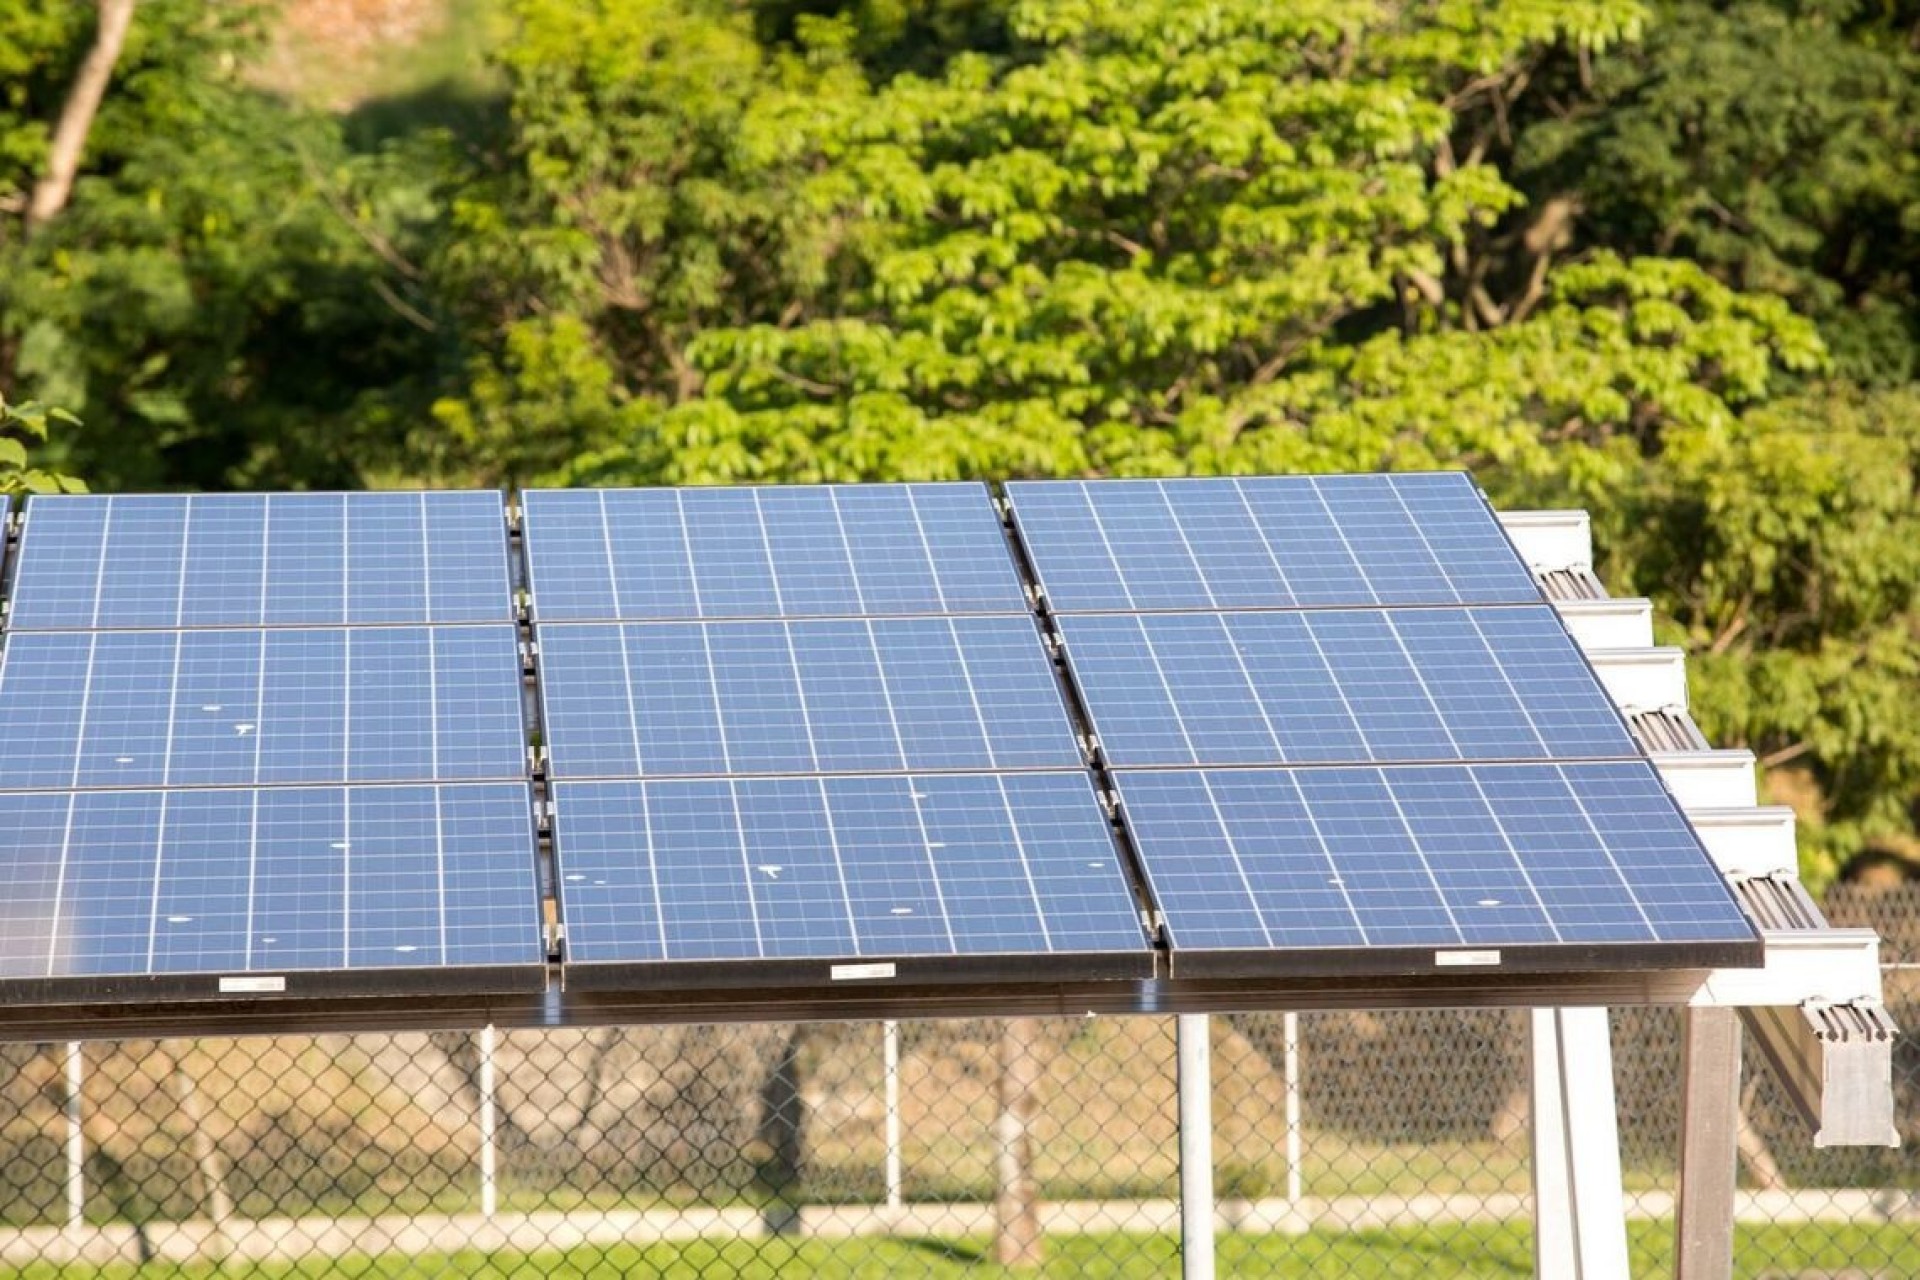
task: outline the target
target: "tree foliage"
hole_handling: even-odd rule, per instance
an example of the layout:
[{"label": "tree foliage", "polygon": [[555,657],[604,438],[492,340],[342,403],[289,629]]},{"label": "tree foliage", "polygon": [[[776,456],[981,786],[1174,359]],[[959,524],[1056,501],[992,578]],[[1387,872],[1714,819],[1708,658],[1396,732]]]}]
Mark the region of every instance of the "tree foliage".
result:
[{"label": "tree foliage", "polygon": [[1920,12],[1841,0],[1531,0],[1518,4],[1101,0],[500,0],[499,99],[481,125],[450,134],[444,114],[385,102],[375,132],[296,106],[245,78],[255,19],[244,7],[144,0],[70,207],[28,243],[6,219],[43,165],[47,129],[88,41],[84,11],[58,0],[0,0],[0,391],[73,407],[84,419],[45,451],[102,487],[590,482],[635,483],[1470,467],[1503,504],[1587,506],[1610,579],[1652,593],[1663,633],[1691,652],[1698,713],[1711,733],[1812,784],[1808,865],[1823,874],[1862,842],[1910,833],[1920,781],[1920,577],[1914,375],[1920,368]]}]

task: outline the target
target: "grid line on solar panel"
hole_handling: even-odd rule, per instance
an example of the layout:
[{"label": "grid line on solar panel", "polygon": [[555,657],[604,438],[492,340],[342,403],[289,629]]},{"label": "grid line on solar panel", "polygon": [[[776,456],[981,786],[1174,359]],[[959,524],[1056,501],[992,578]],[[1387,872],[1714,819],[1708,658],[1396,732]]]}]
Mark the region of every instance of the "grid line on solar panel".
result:
[{"label": "grid line on solar panel", "polygon": [[0,794],[0,979],[111,978],[254,972],[538,966],[544,962],[529,789],[524,783],[469,784]]},{"label": "grid line on solar panel", "polygon": [[0,648],[0,720],[11,727],[0,743],[0,790],[118,788],[513,779],[526,777],[526,744],[518,638],[512,624],[470,626],[153,631],[13,632]]},{"label": "grid line on solar panel", "polygon": [[1054,612],[1152,612],[1216,609],[1304,609],[1374,605],[1539,604],[1543,597],[1478,490],[1463,473],[1416,473],[1400,475],[1280,476],[1090,481],[1014,481],[1005,486],[1014,523],[1049,606]]},{"label": "grid line on solar panel", "polygon": [[505,506],[498,492],[447,492],[37,496],[28,504],[8,613],[10,630],[417,625],[511,620]]},{"label": "grid line on solar panel", "polygon": [[1756,938],[1726,885],[1649,764],[1624,761],[1611,763],[1429,765],[1308,769],[1115,771],[1123,820],[1134,836],[1149,887],[1165,918],[1177,975],[1182,952],[1484,947],[1750,946]]},{"label": "grid line on solar panel", "polygon": [[1618,712],[1550,608],[1499,608],[1216,612],[1065,615],[1056,619],[1067,664],[1106,760],[1115,767],[1572,758],[1636,758],[1640,755]]},{"label": "grid line on solar panel", "polygon": [[555,778],[831,774],[1076,767],[1083,757],[1049,659],[1032,617],[978,616],[766,621],[548,624],[540,629],[540,680],[551,772]]},{"label": "grid line on solar panel", "polygon": [[996,511],[985,487],[971,482],[661,489],[528,490],[521,498],[533,615],[541,622],[828,617],[1027,613],[1027,603]]},{"label": "grid line on solar panel", "polygon": [[1148,960],[1148,945],[1118,850],[1085,772],[1057,772],[556,782],[555,854],[569,965],[1112,953]]}]

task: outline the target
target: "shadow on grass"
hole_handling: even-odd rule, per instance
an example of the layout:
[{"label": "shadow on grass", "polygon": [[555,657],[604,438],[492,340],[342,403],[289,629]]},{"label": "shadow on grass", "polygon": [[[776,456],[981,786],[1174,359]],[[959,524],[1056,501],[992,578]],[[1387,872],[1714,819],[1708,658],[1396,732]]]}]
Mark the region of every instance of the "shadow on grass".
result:
[{"label": "shadow on grass", "polygon": [[505,139],[508,127],[508,101],[504,90],[476,83],[472,77],[447,77],[402,93],[368,98],[340,117],[346,142],[356,151],[371,152],[392,141],[431,130],[443,130],[468,147],[483,151],[493,150]]},{"label": "shadow on grass", "polygon": [[945,1260],[970,1265],[984,1264],[990,1260],[984,1249],[937,1237],[916,1236],[912,1237],[895,1237],[895,1242],[909,1251],[925,1254]]}]

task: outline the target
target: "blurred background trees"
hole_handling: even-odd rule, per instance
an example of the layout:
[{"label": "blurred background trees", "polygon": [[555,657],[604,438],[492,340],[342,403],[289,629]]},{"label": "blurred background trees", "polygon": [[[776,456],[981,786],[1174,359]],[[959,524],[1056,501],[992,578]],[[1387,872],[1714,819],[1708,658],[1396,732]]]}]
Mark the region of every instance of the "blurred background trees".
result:
[{"label": "blurred background trees", "polygon": [[55,424],[33,463],[104,490],[417,484],[664,483],[1469,466],[1500,503],[1588,506],[1611,580],[1655,596],[1664,637],[1690,649],[1699,715],[1715,739],[1762,755],[1775,797],[1800,806],[1807,871],[1821,881],[1866,851],[1912,855],[1920,772],[1920,8],[1911,3],[1544,0],[1508,5],[1037,0],[420,0],[384,43],[310,21],[326,5],[139,0],[62,208],[36,223],[28,209],[109,4],[0,0],[0,396],[69,408],[84,425]]}]

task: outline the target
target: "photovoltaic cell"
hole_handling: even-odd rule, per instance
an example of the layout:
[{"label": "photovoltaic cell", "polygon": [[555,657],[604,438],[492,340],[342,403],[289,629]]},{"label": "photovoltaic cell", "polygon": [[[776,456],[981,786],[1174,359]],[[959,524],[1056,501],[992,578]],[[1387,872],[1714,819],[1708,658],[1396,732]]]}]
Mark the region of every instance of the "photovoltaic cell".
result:
[{"label": "photovoltaic cell", "polygon": [[552,772],[556,778],[880,772],[1077,766],[1082,757],[1038,631],[1030,617],[976,616],[743,622],[548,625],[540,630],[542,691]]},{"label": "photovoltaic cell", "polygon": [[521,495],[534,616],[542,622],[1025,613],[1027,605],[991,500],[981,484],[929,484],[604,490],[530,490]]},{"label": "photovoltaic cell", "polygon": [[894,959],[904,957],[1057,956],[1106,952],[1143,967],[1149,954],[1128,883],[1086,774],[1078,772],[556,783],[556,852],[571,966],[665,962]]},{"label": "photovoltaic cell", "polygon": [[[543,959],[528,788],[524,783],[438,786],[334,787],[0,794],[0,980],[84,979],[326,971],[524,968],[535,986]],[[396,989],[418,984],[396,978]]]},{"label": "photovoltaic cell", "polygon": [[13,632],[0,655],[0,720],[11,728],[0,740],[0,789],[128,788],[293,783],[515,779],[526,776],[526,742],[517,638],[512,625],[491,626],[165,631]]},{"label": "photovoltaic cell", "polygon": [[1304,609],[1331,606],[1540,603],[1542,597],[1475,486],[1463,473],[1014,482],[1005,486],[1014,520],[1050,607],[1058,613],[1231,609]]},{"label": "photovoltaic cell", "polygon": [[1755,935],[1649,763],[1607,763],[1216,770],[1119,771],[1116,775],[1126,819],[1147,851],[1146,874],[1166,920],[1176,975],[1203,970],[1206,953],[1274,953],[1276,964],[1311,964],[1310,951],[1339,955],[1399,948],[1558,948],[1575,968],[1597,965],[1578,950],[1665,944],[1752,946]]},{"label": "photovoltaic cell", "polygon": [[1059,620],[1067,657],[1107,759],[1116,766],[1631,757],[1639,755],[1614,707],[1549,608],[1502,608],[1067,616]]},{"label": "photovoltaic cell", "polygon": [[498,493],[473,491],[428,493],[119,495],[41,495],[33,499],[25,522],[9,616],[11,630],[181,628],[452,623],[512,620],[504,505]]}]

